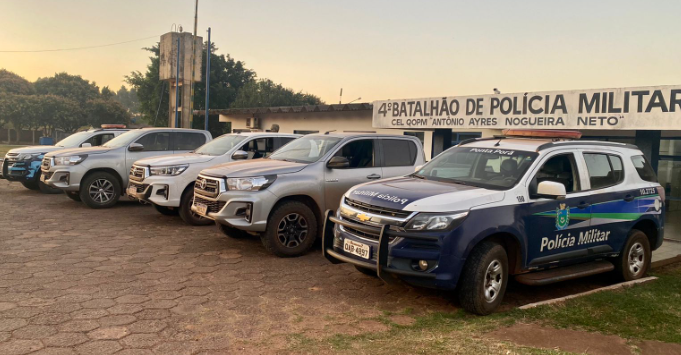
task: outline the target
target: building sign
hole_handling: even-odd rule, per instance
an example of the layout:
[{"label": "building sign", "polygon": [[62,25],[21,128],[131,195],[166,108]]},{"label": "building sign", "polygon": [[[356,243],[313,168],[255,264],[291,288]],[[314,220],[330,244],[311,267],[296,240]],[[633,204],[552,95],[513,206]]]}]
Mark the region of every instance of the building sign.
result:
[{"label": "building sign", "polygon": [[378,128],[424,129],[443,128],[449,129],[484,128],[496,129],[505,128],[578,129],[622,129],[655,130],[678,129],[681,125],[681,85],[592,90],[580,90],[480,95],[398,100],[377,101],[373,103],[373,127]]}]

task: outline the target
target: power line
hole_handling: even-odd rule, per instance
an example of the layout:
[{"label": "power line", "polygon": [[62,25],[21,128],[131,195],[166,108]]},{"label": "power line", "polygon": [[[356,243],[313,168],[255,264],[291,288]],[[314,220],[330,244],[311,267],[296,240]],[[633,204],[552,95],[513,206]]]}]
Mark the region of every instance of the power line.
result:
[{"label": "power line", "polygon": [[53,49],[33,50],[0,50],[0,53],[28,53],[49,52],[66,51],[77,50],[81,50],[88,49],[105,47],[123,44],[154,38],[158,38],[161,36],[159,35],[153,36],[120,42],[106,44],[100,45],[66,48]]}]

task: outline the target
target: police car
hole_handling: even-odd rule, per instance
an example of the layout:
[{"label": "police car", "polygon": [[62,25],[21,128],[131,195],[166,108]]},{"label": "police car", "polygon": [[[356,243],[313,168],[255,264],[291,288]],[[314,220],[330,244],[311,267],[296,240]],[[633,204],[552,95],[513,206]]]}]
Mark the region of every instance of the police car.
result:
[{"label": "police car", "polygon": [[389,282],[399,279],[417,286],[457,290],[461,305],[468,311],[482,315],[492,313],[500,304],[511,276],[524,285],[541,285],[610,271],[621,280],[633,280],[643,277],[649,268],[652,250],[659,248],[663,240],[664,191],[657,182],[654,171],[636,146],[612,142],[580,141],[581,133],[573,131],[543,131],[505,130],[503,136],[468,140],[442,153],[411,175],[358,185],[346,192],[336,213],[328,210],[323,233],[323,254],[333,263],[352,263],[363,273],[372,273]]}]

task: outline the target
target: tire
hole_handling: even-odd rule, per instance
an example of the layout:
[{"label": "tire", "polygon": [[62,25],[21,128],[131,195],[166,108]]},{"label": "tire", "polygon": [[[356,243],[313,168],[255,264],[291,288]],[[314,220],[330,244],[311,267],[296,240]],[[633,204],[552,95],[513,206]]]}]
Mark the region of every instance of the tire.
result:
[{"label": "tire", "polygon": [[231,238],[238,239],[243,238],[247,236],[247,233],[243,231],[230,226],[215,222],[217,229],[224,235]]},{"label": "tire", "polygon": [[194,191],[193,186],[189,186],[183,193],[181,199],[179,210],[179,214],[183,221],[188,224],[198,226],[202,226],[209,225],[215,223],[210,219],[201,217],[192,211],[191,208],[194,198]]},{"label": "tire", "polygon": [[[475,247],[467,259],[465,265],[458,283],[458,292],[459,300],[462,306],[466,311],[480,315],[488,315],[495,311],[502,302],[508,282],[508,258],[505,250],[501,245],[491,242],[483,242]],[[490,279],[496,279],[496,287],[489,283]]]},{"label": "tire", "polygon": [[80,196],[78,192],[65,192],[66,196],[72,200],[77,202],[81,202],[81,200]]},{"label": "tire", "polygon": [[99,171],[88,175],[81,183],[79,192],[81,201],[87,206],[94,209],[100,209],[113,207],[117,202],[121,195],[121,183],[115,176],[107,172],[103,172]]},{"label": "tire", "polygon": [[652,253],[648,236],[640,230],[632,229],[629,233],[626,243],[621,253],[614,261],[615,267],[615,275],[623,281],[630,281],[642,278],[646,274],[650,267]]},{"label": "tire", "polygon": [[317,221],[314,213],[306,204],[296,201],[289,201],[275,207],[268,220],[267,229],[265,233],[261,236],[261,240],[266,249],[270,252],[279,257],[292,257],[304,255],[313,245],[317,236]]},{"label": "tire", "polygon": [[374,270],[362,267],[355,265],[356,270],[365,275],[373,277],[378,277],[377,272]]},{"label": "tire", "polygon": [[40,181],[35,181],[29,180],[31,181],[21,181],[21,184],[26,188],[30,190],[39,190],[39,186],[38,182]]},{"label": "tire", "polygon": [[156,210],[158,212],[163,215],[168,216],[177,216],[179,212],[177,208],[171,208],[154,204],[152,202],[152,204]]}]

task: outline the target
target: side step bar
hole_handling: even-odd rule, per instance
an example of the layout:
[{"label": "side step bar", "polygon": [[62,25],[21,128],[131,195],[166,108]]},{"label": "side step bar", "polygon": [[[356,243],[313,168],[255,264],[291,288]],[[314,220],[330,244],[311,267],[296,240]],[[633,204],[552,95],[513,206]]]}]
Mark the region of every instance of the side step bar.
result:
[{"label": "side step bar", "polygon": [[591,262],[556,268],[547,270],[522,274],[515,277],[516,281],[525,285],[538,286],[579,278],[607,272],[614,270],[614,266],[611,262],[604,260]]}]

